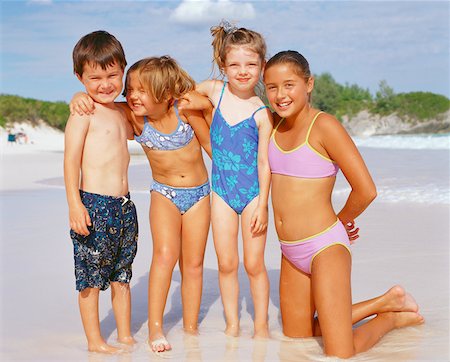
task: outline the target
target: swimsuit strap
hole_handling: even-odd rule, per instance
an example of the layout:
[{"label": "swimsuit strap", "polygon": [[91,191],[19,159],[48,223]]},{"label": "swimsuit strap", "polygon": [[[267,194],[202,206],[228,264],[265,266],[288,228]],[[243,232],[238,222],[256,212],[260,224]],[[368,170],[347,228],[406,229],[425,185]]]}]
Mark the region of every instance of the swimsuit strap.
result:
[{"label": "swimsuit strap", "polygon": [[177,128],[180,124],[180,122],[183,122],[184,123],[181,119],[180,115],[179,117],[178,104],[178,100],[175,100],[174,104],[173,104],[178,122]]},{"label": "swimsuit strap", "polygon": [[311,132],[313,126],[316,120],[321,113],[322,113],[324,112],[320,111],[318,112],[317,112],[312,121],[307,132],[306,139],[306,141],[304,142],[308,143],[309,136]]},{"label": "swimsuit strap", "polygon": [[147,116],[144,116],[144,125],[148,123],[148,120]]},{"label": "swimsuit strap", "polygon": [[282,122],[284,121],[284,118],[282,118],[278,123],[274,129],[273,129],[272,133],[272,137],[274,137],[274,136]]},{"label": "swimsuit strap", "polygon": [[253,112],[252,117],[253,118],[255,114],[259,111],[263,109],[268,108],[265,104],[264,106],[259,107],[258,109]]},{"label": "swimsuit strap", "polygon": [[228,81],[224,81],[223,87],[221,93],[219,100],[219,101],[216,108],[218,109],[220,105],[224,92],[227,82]]}]

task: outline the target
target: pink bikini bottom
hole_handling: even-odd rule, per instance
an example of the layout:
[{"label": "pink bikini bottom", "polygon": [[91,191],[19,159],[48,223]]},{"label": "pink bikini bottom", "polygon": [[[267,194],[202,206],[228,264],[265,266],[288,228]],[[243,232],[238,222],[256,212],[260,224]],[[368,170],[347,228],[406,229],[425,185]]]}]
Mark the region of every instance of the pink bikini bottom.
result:
[{"label": "pink bikini bottom", "polygon": [[326,249],[334,245],[343,245],[351,254],[350,247],[350,242],[344,226],[339,219],[336,222],[326,229],[319,233],[300,240],[292,241],[279,240],[280,242],[281,250],[284,256],[298,268],[307,274],[311,274],[311,269],[314,258],[320,253]]}]

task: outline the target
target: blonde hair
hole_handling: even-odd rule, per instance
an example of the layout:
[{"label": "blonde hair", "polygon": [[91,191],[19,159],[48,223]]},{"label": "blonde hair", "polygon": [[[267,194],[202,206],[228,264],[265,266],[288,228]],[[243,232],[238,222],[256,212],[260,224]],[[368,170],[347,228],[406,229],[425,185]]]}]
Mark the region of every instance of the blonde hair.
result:
[{"label": "blonde hair", "polygon": [[225,67],[226,55],[231,47],[240,46],[245,46],[259,55],[261,62],[265,62],[266,52],[266,44],[260,33],[244,28],[236,28],[226,21],[222,21],[218,26],[211,27],[210,31],[213,38],[212,44],[213,48],[213,60],[221,71]]},{"label": "blonde hair", "polygon": [[127,72],[125,84],[125,89],[123,95],[126,96],[126,92],[129,74],[136,71],[141,84],[147,93],[151,94],[157,103],[172,99],[178,99],[188,92],[195,88],[195,82],[186,71],[184,71],[174,59],[167,55],[159,57],[151,57],[140,60],[132,65]]}]

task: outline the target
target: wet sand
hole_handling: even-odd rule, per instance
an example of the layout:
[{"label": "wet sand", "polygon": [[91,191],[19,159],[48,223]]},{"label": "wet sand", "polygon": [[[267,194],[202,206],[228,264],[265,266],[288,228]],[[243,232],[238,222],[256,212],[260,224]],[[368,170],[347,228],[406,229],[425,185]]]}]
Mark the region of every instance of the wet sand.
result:
[{"label": "wet sand", "polygon": [[[152,178],[143,158],[134,156],[130,170],[131,195],[137,207],[140,226],[139,250],[134,264],[132,286],[133,311],[132,328],[139,343],[133,352],[118,356],[106,356],[88,353],[79,315],[73,270],[72,247],[68,232],[67,208],[62,176],[62,152],[33,151],[29,153],[8,153],[1,156],[2,171],[0,192],[1,212],[1,361],[156,361],[161,359],[149,351],[145,343],[147,336],[147,281],[152,249],[148,218],[149,196],[146,188]],[[449,204],[432,204],[405,201],[391,202],[376,200],[358,221],[362,235],[353,248],[353,298],[355,302],[385,292],[392,284],[401,284],[414,296],[426,321],[425,325],[393,331],[387,335],[372,349],[351,359],[357,361],[443,361],[449,358]],[[217,262],[210,233],[205,259],[204,290],[200,315],[200,336],[185,335],[181,329],[180,275],[177,268],[174,273],[165,314],[165,324],[168,337],[173,347],[170,357],[175,361],[328,361],[322,352],[320,337],[296,340],[283,337],[280,325],[278,287],[280,252],[274,228],[270,224],[266,252],[266,260],[271,286],[269,314],[272,339],[261,341],[251,339],[253,310],[248,283],[242,264],[240,270],[242,335],[238,338],[230,338],[223,335],[224,321],[217,280]],[[104,336],[114,344],[116,332],[111,308],[109,291],[102,293],[100,304],[101,325]],[[376,154],[382,160],[388,156],[388,150],[378,150]],[[343,202],[343,194],[335,199],[337,205]],[[428,172],[441,171],[437,165]],[[386,173],[383,177],[395,177]]]}]

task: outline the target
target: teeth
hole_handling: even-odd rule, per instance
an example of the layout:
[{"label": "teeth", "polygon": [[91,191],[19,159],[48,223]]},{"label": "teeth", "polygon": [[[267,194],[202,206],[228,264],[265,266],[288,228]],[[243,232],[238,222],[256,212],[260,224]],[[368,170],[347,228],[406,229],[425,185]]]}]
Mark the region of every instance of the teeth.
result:
[{"label": "teeth", "polygon": [[285,107],[289,105],[290,103],[291,102],[287,102],[283,103],[279,103],[278,105],[281,107]]}]

